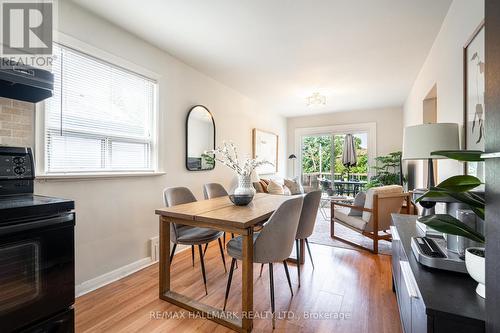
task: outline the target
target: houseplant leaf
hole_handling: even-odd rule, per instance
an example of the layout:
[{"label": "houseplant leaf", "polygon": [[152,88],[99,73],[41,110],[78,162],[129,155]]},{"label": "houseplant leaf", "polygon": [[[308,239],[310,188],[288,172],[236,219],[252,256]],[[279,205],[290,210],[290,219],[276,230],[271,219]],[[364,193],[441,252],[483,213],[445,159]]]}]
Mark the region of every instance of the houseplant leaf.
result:
[{"label": "houseplant leaf", "polygon": [[478,150],[440,150],[442,151],[437,151],[431,152],[432,157],[433,156],[441,156],[448,157],[448,158],[460,161],[473,162],[477,162],[484,161],[484,159],[480,157],[483,152]]},{"label": "houseplant leaf", "polygon": [[468,226],[457,219],[447,214],[436,214],[418,218],[418,221],[427,225],[440,232],[455,235],[462,236],[474,241],[482,243],[486,242],[484,236],[477,232],[473,229]]},{"label": "houseplant leaf", "polygon": [[456,192],[465,192],[473,189],[481,185],[481,181],[476,177],[469,175],[456,175],[458,176],[453,176],[439,183],[436,187],[447,191]]}]

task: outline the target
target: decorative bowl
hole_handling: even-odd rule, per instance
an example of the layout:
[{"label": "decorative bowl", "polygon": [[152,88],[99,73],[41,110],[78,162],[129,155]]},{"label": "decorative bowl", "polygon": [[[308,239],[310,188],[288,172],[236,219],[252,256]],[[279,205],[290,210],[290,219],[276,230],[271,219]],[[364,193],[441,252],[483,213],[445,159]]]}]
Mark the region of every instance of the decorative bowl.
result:
[{"label": "decorative bowl", "polygon": [[232,203],[238,206],[245,206],[249,204],[253,199],[253,195],[246,195],[231,194],[229,197]]}]

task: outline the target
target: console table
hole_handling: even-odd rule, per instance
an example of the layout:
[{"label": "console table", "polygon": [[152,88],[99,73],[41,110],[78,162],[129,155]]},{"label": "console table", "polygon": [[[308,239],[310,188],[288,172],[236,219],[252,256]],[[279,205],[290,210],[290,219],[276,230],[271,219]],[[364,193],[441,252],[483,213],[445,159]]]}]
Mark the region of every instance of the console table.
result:
[{"label": "console table", "polygon": [[416,261],[411,249],[411,237],[424,236],[424,234],[416,225],[416,216],[408,215],[392,214],[392,263],[393,289],[396,294],[403,329],[405,333],[417,333],[430,332],[434,333],[449,332],[458,333],[462,332],[473,333],[485,332],[485,300],[475,293],[476,283],[469,275],[428,268],[423,266]]}]

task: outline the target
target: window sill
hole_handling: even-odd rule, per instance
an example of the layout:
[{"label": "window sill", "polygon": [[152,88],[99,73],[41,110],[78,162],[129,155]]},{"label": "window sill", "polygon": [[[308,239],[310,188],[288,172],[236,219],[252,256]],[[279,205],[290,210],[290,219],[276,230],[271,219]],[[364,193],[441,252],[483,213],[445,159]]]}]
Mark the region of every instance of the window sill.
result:
[{"label": "window sill", "polygon": [[57,180],[61,181],[68,180],[79,180],[102,179],[120,178],[127,177],[151,177],[164,175],[167,173],[163,172],[155,171],[156,172],[150,171],[152,172],[120,172],[98,173],[72,173],[50,174],[40,174],[35,177],[37,181],[46,181]]}]

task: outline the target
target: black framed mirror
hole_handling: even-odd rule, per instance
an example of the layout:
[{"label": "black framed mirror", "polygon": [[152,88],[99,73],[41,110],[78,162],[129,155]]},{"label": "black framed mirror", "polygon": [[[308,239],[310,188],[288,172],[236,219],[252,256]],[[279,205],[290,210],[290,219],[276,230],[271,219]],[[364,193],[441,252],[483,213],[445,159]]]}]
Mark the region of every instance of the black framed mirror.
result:
[{"label": "black framed mirror", "polygon": [[215,166],[215,160],[213,154],[204,154],[207,151],[215,149],[215,139],[216,131],[214,118],[209,110],[204,105],[194,105],[189,111],[186,120],[186,168],[190,171],[201,171],[212,170]]}]

